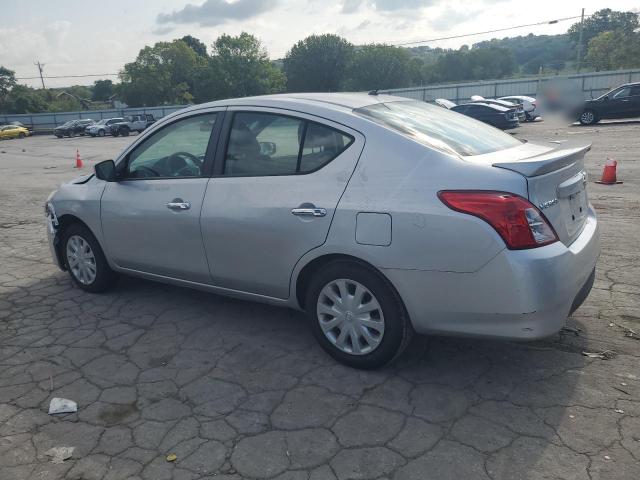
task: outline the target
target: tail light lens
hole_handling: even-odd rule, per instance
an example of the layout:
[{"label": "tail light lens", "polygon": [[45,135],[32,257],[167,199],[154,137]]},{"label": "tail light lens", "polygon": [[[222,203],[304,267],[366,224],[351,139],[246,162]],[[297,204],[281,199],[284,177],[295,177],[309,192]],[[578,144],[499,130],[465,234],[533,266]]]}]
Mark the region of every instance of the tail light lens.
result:
[{"label": "tail light lens", "polygon": [[442,191],[437,194],[443,203],[453,210],[478,217],[485,221],[494,228],[504,241],[509,249],[529,249],[549,244],[558,240],[557,235],[542,213],[526,199],[512,193],[489,191]]}]

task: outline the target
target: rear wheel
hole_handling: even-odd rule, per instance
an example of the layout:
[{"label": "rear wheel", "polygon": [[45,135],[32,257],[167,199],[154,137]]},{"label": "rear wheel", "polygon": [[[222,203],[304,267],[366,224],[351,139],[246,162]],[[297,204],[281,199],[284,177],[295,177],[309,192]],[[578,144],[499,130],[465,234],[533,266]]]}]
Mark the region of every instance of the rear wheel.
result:
[{"label": "rear wheel", "polygon": [[93,293],[98,293],[106,290],[114,284],[117,277],[106,261],[103,251],[93,234],[84,226],[80,224],[73,224],[63,231],[61,246],[64,260],[73,282],[81,289]]},{"label": "rear wheel", "polygon": [[25,134],[22,132],[20,132],[18,136],[21,139],[25,138]]},{"label": "rear wheel", "polygon": [[408,344],[413,332],[401,301],[395,291],[381,275],[358,263],[345,261],[336,261],[327,265],[317,272],[311,280],[306,295],[306,304],[307,313],[314,335],[324,350],[335,359],[352,367],[366,369],[377,368],[399,356]]},{"label": "rear wheel", "polygon": [[590,125],[596,123],[597,123],[598,120],[594,111],[590,110],[585,110],[581,115],[579,120],[581,124],[586,125]]}]

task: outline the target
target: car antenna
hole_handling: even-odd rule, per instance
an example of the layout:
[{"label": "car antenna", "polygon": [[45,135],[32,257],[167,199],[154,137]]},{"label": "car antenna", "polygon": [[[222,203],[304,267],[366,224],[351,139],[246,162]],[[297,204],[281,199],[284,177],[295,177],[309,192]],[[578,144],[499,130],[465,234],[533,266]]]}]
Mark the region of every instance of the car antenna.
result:
[{"label": "car antenna", "polygon": [[369,90],[368,95],[372,95],[377,96],[378,94],[378,89],[375,89],[370,91]]}]

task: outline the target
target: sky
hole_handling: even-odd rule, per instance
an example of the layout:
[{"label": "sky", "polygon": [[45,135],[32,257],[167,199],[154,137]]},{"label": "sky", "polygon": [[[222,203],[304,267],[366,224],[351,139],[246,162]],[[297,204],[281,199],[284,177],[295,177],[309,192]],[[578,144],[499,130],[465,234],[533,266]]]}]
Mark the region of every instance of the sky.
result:
[{"label": "sky", "polygon": [[[377,43],[394,44],[471,33],[580,15],[582,7],[587,15],[603,8],[639,11],[639,0],[582,0],[578,1],[538,0],[534,2],[523,0],[212,0],[27,0],[0,0],[0,65],[15,71],[18,78],[36,76],[39,72],[34,62],[41,61],[46,76],[118,73],[126,62],[133,61],[141,48],[159,41],[168,41],[189,34],[200,39],[208,46],[222,33],[236,35],[244,31],[257,35],[273,59],[282,58],[294,43],[311,34],[334,33],[345,37],[354,44]],[[431,47],[454,48],[486,39],[522,35],[563,33],[572,24],[573,20],[551,25],[524,28],[501,33],[427,43]],[[44,79],[47,87],[67,86],[73,84],[90,84],[98,78],[118,78],[113,76],[71,79]],[[19,80],[32,87],[41,85],[38,80]]]}]

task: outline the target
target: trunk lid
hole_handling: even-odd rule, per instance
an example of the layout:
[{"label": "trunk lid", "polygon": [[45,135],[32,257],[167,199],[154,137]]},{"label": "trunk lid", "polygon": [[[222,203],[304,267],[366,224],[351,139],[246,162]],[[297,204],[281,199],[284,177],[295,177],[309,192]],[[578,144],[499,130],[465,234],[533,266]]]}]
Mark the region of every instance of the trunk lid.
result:
[{"label": "trunk lid", "polygon": [[522,146],[485,155],[484,161],[495,167],[516,172],[524,176],[527,182],[529,201],[539,208],[555,230],[560,241],[568,246],[580,235],[585,223],[589,205],[586,188],[587,176],[584,166],[584,156],[590,149],[591,145],[573,146],[564,145],[551,147],[524,143]]}]

